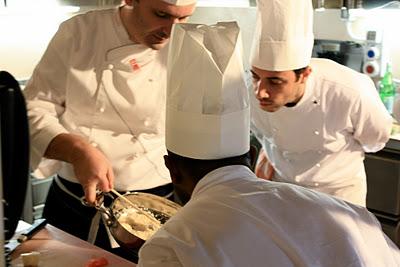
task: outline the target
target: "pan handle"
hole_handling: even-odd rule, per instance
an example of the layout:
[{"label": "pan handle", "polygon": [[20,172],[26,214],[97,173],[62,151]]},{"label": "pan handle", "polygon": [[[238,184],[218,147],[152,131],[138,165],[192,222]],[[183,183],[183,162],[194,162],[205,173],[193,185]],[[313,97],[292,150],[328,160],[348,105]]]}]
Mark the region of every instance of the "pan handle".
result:
[{"label": "pan handle", "polygon": [[107,226],[111,227],[117,223],[117,220],[110,208],[104,206],[103,202],[101,205],[98,205],[94,206],[98,211],[104,215],[105,215],[106,222]]},{"label": "pan handle", "polygon": [[106,221],[108,226],[110,226],[114,225],[117,221],[111,209],[111,208],[105,206],[104,203],[104,195],[106,195],[110,197],[114,200],[114,196],[113,196],[109,193],[107,193],[99,191],[96,196],[96,200],[95,204],[90,203],[86,201],[85,197],[82,197],[81,200],[82,205],[94,208],[101,213],[106,216]]}]

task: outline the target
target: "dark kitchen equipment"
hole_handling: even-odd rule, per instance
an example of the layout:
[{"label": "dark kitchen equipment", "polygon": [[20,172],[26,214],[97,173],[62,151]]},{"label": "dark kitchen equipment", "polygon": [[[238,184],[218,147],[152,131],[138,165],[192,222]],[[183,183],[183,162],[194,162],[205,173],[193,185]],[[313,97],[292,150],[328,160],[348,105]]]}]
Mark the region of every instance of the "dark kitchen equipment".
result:
[{"label": "dark kitchen equipment", "polygon": [[[5,71],[0,71],[0,184],[0,196],[2,196],[1,209],[5,212],[0,214],[0,220],[4,220],[4,236],[2,237],[7,243],[12,237],[16,229],[18,222],[22,214],[29,174],[29,136],[27,115],[24,97],[18,83],[11,74]],[[10,251],[5,251],[6,258]],[[7,267],[10,262],[6,262]]]},{"label": "dark kitchen equipment", "polygon": [[390,3],[388,2],[393,2],[393,0],[363,0],[362,3],[362,7],[366,9],[376,8],[384,5]]},{"label": "dark kitchen equipment", "polygon": [[400,140],[391,139],[382,150],[375,153],[367,153],[365,159],[365,166],[367,177],[367,208],[374,213],[377,218],[381,223],[383,231],[400,247]]},{"label": "dark kitchen equipment", "polygon": [[338,63],[349,67],[359,72],[362,72],[363,63],[364,59],[364,48],[363,44],[351,41],[325,40],[317,39],[314,43],[313,53],[313,57],[324,58],[330,59]]}]

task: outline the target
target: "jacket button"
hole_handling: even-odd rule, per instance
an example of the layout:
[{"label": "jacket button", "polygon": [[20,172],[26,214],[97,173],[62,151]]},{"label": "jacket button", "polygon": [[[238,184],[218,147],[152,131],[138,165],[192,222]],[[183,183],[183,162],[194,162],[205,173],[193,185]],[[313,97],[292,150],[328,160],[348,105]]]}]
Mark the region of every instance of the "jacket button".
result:
[{"label": "jacket button", "polygon": [[319,186],[319,183],[314,183],[314,186],[317,187]]},{"label": "jacket button", "polygon": [[97,147],[99,145],[95,142],[90,142],[90,143],[93,147]]},{"label": "jacket button", "polygon": [[126,158],[127,161],[131,161],[137,158],[138,157],[138,153],[134,153],[130,155]]},{"label": "jacket button", "polygon": [[98,110],[102,113],[105,111],[105,108],[103,107]]},{"label": "jacket button", "polygon": [[113,64],[108,64],[107,68],[108,66],[108,70],[109,68],[110,70],[114,68]]},{"label": "jacket button", "polygon": [[320,132],[316,130],[317,131],[314,131],[315,136],[316,135],[319,135],[320,133]]},{"label": "jacket button", "polygon": [[320,167],[321,166],[318,162],[316,165],[316,167]]}]

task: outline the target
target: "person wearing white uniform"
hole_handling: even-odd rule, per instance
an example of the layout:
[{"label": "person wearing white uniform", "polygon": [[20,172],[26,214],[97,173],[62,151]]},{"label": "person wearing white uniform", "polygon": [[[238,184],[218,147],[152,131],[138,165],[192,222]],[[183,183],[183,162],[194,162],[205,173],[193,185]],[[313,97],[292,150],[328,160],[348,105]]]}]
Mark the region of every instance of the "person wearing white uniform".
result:
[{"label": "person wearing white uniform", "polygon": [[258,0],[257,26],[251,56],[252,73],[254,86],[254,93],[251,98],[252,122],[252,131],[263,146],[255,171],[258,176],[276,181],[292,183],[333,195],[360,205],[366,206],[366,176],[363,163],[365,152],[375,152],[383,148],[390,135],[392,119],[382,103],[372,80],[367,76],[327,59],[311,59],[313,44],[313,16],[312,1],[308,0],[291,1],[287,0]]},{"label": "person wearing white uniform", "polygon": [[[238,67],[241,57],[238,49],[232,54],[232,48],[219,49],[222,42],[213,37],[212,31],[218,29],[220,39],[229,39],[231,43],[239,43],[241,38],[236,38],[235,27],[228,24],[215,26],[204,26],[181,24],[174,27],[170,55],[176,54],[175,64],[168,68],[170,78],[180,76],[179,83],[174,79],[168,80],[167,100],[166,143],[168,155],[164,157],[176,191],[187,203],[156,232],[140,249],[138,267],[164,267],[168,266],[213,267],[258,266],[283,267],[298,266],[328,267],[349,266],[391,267],[400,266],[400,251],[383,233],[377,220],[366,208],[296,185],[259,179],[250,169],[251,157],[249,152],[250,114],[243,69]],[[190,120],[193,127],[181,127],[184,120]],[[221,62],[227,62],[226,68],[215,67]],[[174,45],[175,40],[184,46]],[[188,63],[187,68],[183,70],[184,62]],[[186,31],[187,35],[178,34]],[[204,40],[205,46],[199,45]]]},{"label": "person wearing white uniform", "polygon": [[121,192],[142,190],[164,196],[172,193],[173,188],[162,158],[165,152],[164,138],[167,44],[173,23],[184,22],[194,12],[196,0],[125,0],[124,4],[116,8],[103,10],[97,10],[78,15],[62,23],[49,45],[25,89],[31,133],[31,169],[48,177],[56,172],[58,175],[51,187],[44,210],[44,215],[50,223],[70,233],[108,249],[110,245],[102,225],[96,237],[96,227],[89,229],[96,211],[93,207],[84,207],[79,200],[84,196],[87,202],[94,203],[96,199],[96,188],[106,192],[113,188]]}]

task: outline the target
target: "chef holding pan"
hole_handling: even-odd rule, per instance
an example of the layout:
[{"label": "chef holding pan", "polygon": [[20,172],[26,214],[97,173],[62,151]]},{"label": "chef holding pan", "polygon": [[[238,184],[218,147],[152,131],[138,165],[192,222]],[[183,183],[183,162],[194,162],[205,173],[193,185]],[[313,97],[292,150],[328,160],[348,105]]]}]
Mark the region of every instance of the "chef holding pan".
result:
[{"label": "chef holding pan", "polygon": [[95,203],[96,189],[108,192],[112,187],[121,192],[130,191],[144,191],[167,197],[172,195],[173,190],[168,172],[163,163],[162,157],[165,153],[164,136],[167,44],[173,23],[184,22],[194,12],[196,0],[125,0],[124,4],[113,9],[97,10],[78,15],[62,23],[51,41],[25,89],[31,133],[31,168],[46,177],[56,173],[57,175],[50,189],[44,210],[44,216],[50,224],[101,247],[116,252],[112,247],[117,244],[109,242],[109,234],[103,226],[99,215],[94,208],[83,206],[80,201],[84,196],[89,203]]},{"label": "chef holding pan", "polygon": [[353,203],[366,206],[366,176],[363,163],[365,152],[375,152],[383,148],[389,138],[392,120],[389,114],[380,100],[373,82],[365,75],[327,59],[312,59],[313,39],[313,9],[311,0],[258,0],[258,18],[251,58],[254,91],[251,95],[252,123],[252,131],[263,146],[256,168],[256,174],[262,178],[295,184],[333,195]]}]

